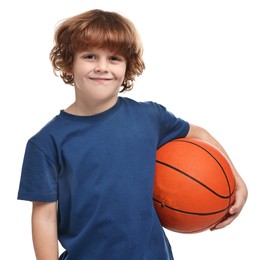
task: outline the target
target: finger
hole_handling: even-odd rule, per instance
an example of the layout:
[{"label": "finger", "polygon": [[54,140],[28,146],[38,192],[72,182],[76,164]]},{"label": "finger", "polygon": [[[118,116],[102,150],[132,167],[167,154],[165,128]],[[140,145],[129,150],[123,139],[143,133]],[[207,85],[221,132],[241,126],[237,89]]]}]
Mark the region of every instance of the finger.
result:
[{"label": "finger", "polygon": [[217,223],[217,224],[209,230],[213,231],[219,229],[221,229],[227,226],[232,223],[237,216],[236,214],[232,215],[231,214],[227,214],[223,220],[220,221],[222,222]]}]

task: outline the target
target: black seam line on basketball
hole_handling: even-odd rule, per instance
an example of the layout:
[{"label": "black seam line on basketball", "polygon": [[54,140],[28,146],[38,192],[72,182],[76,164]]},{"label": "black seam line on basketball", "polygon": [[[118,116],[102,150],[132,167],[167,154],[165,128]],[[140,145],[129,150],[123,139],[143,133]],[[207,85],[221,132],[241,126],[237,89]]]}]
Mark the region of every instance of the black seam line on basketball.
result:
[{"label": "black seam line on basketball", "polygon": [[193,180],[201,185],[211,192],[217,196],[221,198],[226,199],[231,197],[231,195],[225,196],[219,194],[210,188],[206,185],[195,178],[184,172],[179,169],[172,166],[164,162],[157,160],[155,161],[160,164],[161,164],[170,168],[181,173],[182,174]]},{"label": "black seam line on basketball", "polygon": [[229,189],[230,199],[230,204],[231,202],[231,197],[234,193],[236,191],[232,190],[231,189],[230,184],[227,176],[224,169],[223,168],[219,161],[207,150],[203,147],[199,145],[194,143],[194,142],[186,140],[175,139],[174,141],[179,142],[184,142],[189,143],[196,146],[200,148],[209,154],[218,164],[221,168],[226,179],[228,188]]},{"label": "black seam line on basketball", "polygon": [[157,199],[153,198],[154,201],[158,203],[163,207],[165,207],[170,209],[174,211],[186,214],[195,215],[203,215],[201,216],[213,215],[224,212],[224,211],[228,210],[228,208],[233,204],[231,204],[227,207],[218,211],[210,212],[206,213],[202,212],[194,212],[186,211],[174,208],[164,203],[163,203]]}]

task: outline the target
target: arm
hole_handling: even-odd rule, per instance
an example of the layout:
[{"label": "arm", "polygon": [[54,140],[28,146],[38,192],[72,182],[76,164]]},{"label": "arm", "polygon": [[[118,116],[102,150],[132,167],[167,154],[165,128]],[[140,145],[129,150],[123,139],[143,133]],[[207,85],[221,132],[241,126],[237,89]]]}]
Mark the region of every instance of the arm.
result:
[{"label": "arm", "polygon": [[57,202],[33,202],[32,215],[32,234],[33,242],[36,258],[38,260],[58,260],[58,256],[57,223]]},{"label": "arm", "polygon": [[209,133],[204,129],[198,126],[192,125],[190,125],[190,129],[186,137],[196,138],[209,143],[213,145],[219,149],[226,156],[230,163],[235,177],[236,183],[236,195],[234,205],[230,208],[229,213],[229,215],[221,222],[211,229],[212,230],[223,228],[228,225],[239,215],[241,211],[244,206],[248,196],[248,191],[245,183],[237,171],[228,155],[225,150],[219,142]]}]

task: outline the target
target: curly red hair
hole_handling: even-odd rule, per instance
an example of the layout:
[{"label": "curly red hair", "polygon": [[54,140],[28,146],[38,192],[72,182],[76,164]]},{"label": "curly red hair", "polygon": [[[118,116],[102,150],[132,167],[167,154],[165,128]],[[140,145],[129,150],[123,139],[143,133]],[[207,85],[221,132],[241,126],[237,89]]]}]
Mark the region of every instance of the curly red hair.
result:
[{"label": "curly red hair", "polygon": [[143,49],[141,41],[137,31],[135,27],[131,21],[116,12],[112,12],[95,9],[78,15],[65,20],[59,24],[55,32],[54,40],[55,44],[50,53],[50,59],[52,63],[53,69],[56,74],[58,73],[65,83],[73,85],[74,81],[73,75],[72,75],[67,72],[71,70],[73,63],[75,54],[79,52],[86,51],[90,48],[96,47],[109,50],[123,56],[127,60],[127,65],[124,82],[123,83],[121,92],[132,89],[135,77],[141,75],[145,67],[142,57],[143,53]]}]

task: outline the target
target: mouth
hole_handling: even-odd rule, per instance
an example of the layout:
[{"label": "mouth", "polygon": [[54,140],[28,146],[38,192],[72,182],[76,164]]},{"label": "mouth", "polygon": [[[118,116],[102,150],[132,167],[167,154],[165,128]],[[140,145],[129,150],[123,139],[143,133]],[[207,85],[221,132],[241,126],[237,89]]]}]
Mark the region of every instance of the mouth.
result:
[{"label": "mouth", "polygon": [[93,82],[103,83],[113,80],[111,78],[97,77],[90,77],[90,80],[95,81]]}]

